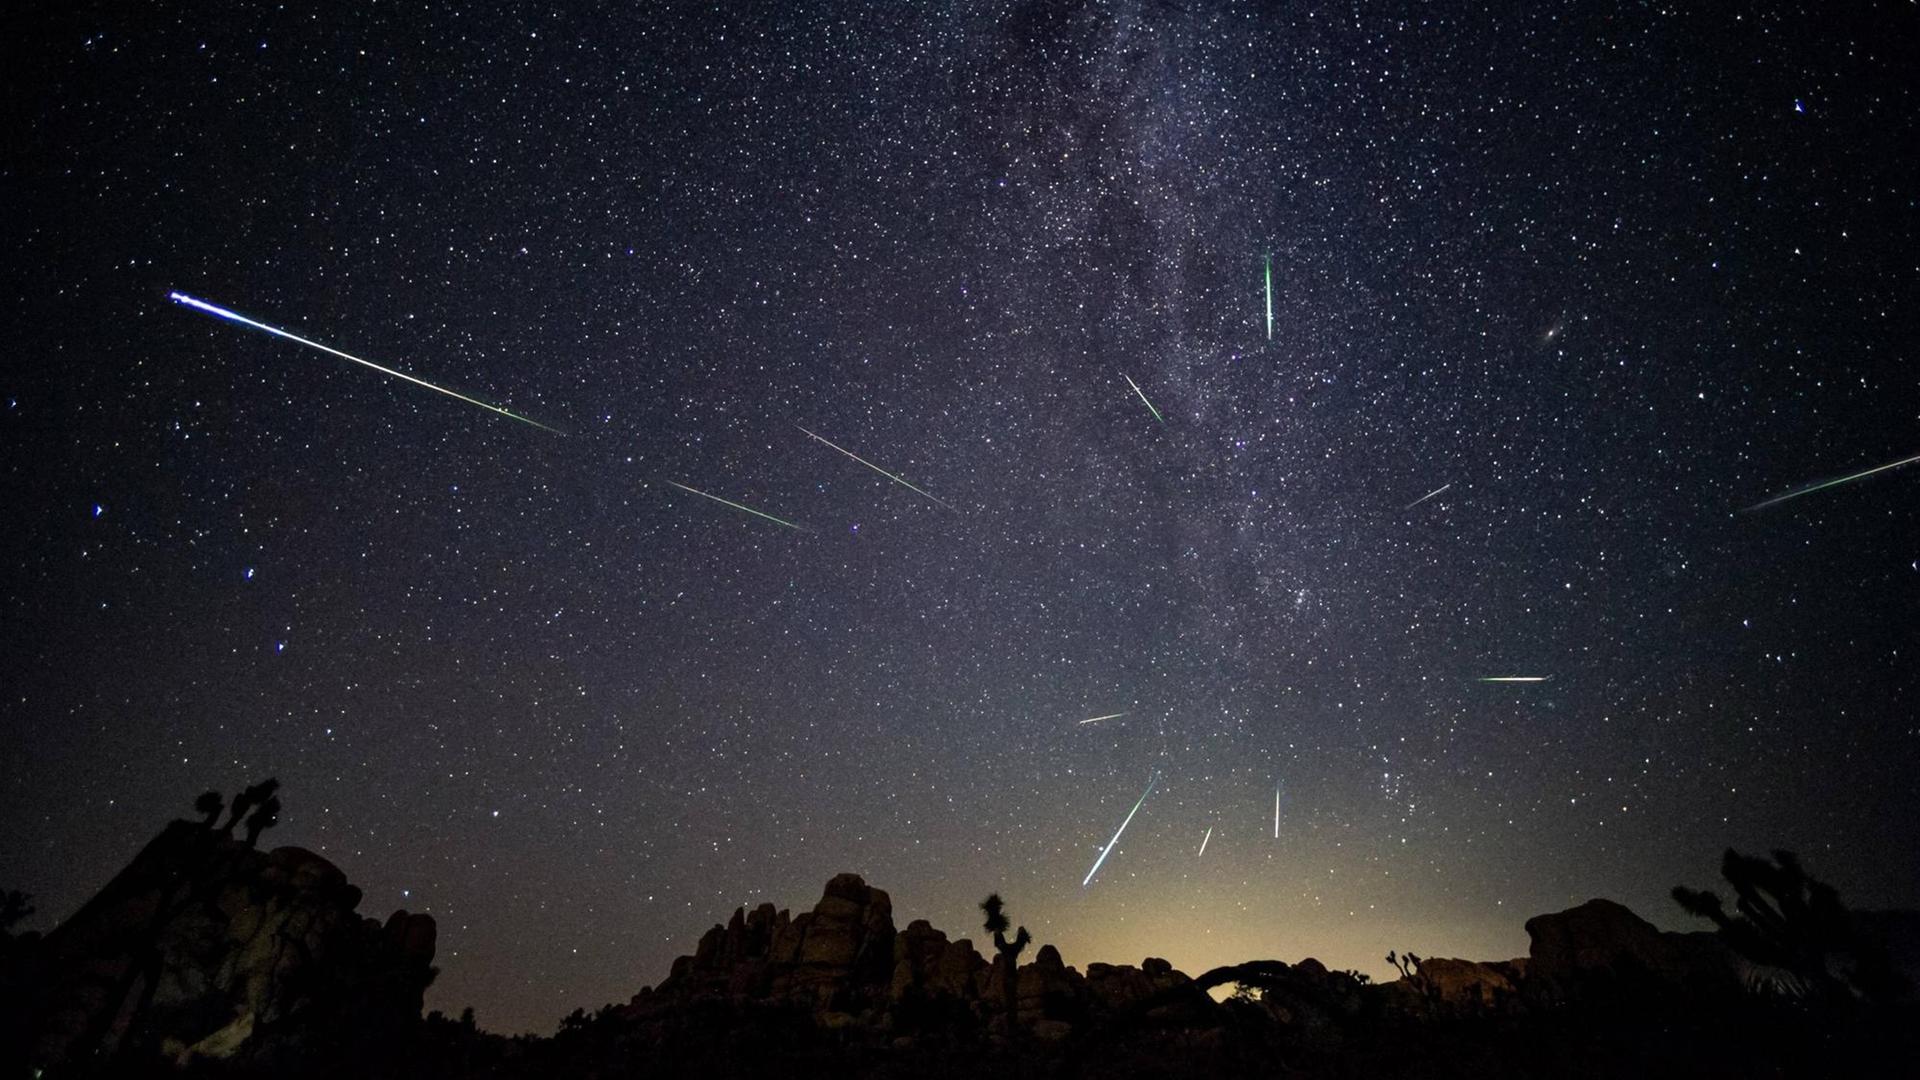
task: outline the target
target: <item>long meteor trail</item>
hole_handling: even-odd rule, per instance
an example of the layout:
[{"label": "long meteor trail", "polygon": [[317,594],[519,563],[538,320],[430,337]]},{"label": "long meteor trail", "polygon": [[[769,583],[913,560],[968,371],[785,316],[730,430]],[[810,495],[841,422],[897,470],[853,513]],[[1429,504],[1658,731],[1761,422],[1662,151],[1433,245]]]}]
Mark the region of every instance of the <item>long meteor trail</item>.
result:
[{"label": "long meteor trail", "polygon": [[1417,499],[1403,507],[1403,510],[1409,510],[1434,497],[1442,493],[1450,488],[1453,484],[1449,483]]},{"label": "long meteor trail", "polygon": [[1811,493],[1864,478],[1871,475],[1920,461],[1920,454],[1835,479],[1814,484],[1761,502],[1745,508],[1745,512],[1751,512],[1766,508]]},{"label": "long meteor trail", "polygon": [[1276,782],[1274,806],[1273,835],[1276,841],[1279,837],[1281,790],[1281,786]]},{"label": "long meteor trail", "polygon": [[1123,377],[1160,423],[1165,424],[1164,419],[1157,409],[1147,397],[1141,389],[1127,374],[1123,372]]},{"label": "long meteor trail", "polygon": [[413,376],[246,317],[232,311],[178,292],[170,292],[169,297],[174,302],[201,310],[221,318],[233,321],[318,350],[451,397],[523,423],[557,434],[565,434],[559,430],[495,405],[473,398]]},{"label": "long meteor trail", "polygon": [[1209,826],[1206,831],[1196,857],[1203,857],[1209,841],[1214,830],[1214,826]]},{"label": "long meteor trail", "polygon": [[696,489],[671,480],[665,481],[676,488],[771,521],[783,526],[800,531],[806,531],[804,527],[744,505]]},{"label": "long meteor trail", "polygon": [[907,488],[948,509],[957,512],[957,508],[898,476],[837,445],[821,436],[795,424],[796,427],[811,438],[833,449],[892,481]]},{"label": "long meteor trail", "polygon": [[1480,677],[1476,681],[1484,683],[1540,683],[1550,680],[1552,676],[1492,676],[1490,677]]},{"label": "long meteor trail", "polygon": [[1266,323],[1267,339],[1271,342],[1273,334],[1273,313],[1271,255],[1265,256],[1265,281]]},{"label": "long meteor trail", "polygon": [[1083,888],[1088,885],[1120,838],[1126,828],[1157,783],[1158,776],[1156,772],[1151,778],[1148,786],[1111,839],[1101,852],[1083,882]]},{"label": "long meteor trail", "polygon": [[1081,725],[1089,724],[1097,722],[1116,718],[1128,715],[1127,711],[1111,714],[1086,719],[1078,722]]}]

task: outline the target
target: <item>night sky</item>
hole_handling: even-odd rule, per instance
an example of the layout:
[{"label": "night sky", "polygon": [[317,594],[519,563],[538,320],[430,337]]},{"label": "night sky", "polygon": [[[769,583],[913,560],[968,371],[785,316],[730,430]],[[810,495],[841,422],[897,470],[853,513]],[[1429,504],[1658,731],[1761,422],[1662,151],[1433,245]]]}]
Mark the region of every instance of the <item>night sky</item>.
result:
[{"label": "night sky", "polygon": [[[1492,959],[1526,953],[1525,918],[1604,894],[1677,928],[1672,884],[1712,885],[1722,848],[1791,848],[1858,907],[1919,902],[1920,462],[1749,511],[1761,501],[1920,453],[1920,17],[1910,3],[1774,8],[1522,4],[1395,10],[1249,3],[876,3],[580,4],[27,4],[4,15],[0,413],[0,885],[36,894],[41,928],[70,913],[199,792],[279,776],[286,810],[268,841],[320,851],[367,891],[362,912],[430,911],[441,927],[434,1008],[475,1005],[483,1027],[548,1031],[571,1008],[627,999],[742,902],[807,909],[840,870],[891,891],[896,913],[979,939],[976,902],[990,890],[1071,964],[1165,956],[1181,968],[1303,955],[1380,974],[1387,948]],[[511,411],[549,431],[175,302],[175,290]],[[1081,881],[1151,781],[1155,786],[1089,886]],[[895,484],[801,428],[920,488]]]}]

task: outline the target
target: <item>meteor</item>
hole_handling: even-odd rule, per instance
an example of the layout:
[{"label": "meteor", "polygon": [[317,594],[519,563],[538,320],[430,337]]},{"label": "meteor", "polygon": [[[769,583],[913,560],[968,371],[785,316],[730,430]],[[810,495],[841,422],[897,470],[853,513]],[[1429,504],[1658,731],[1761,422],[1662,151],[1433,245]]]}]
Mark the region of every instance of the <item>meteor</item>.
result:
[{"label": "meteor", "polygon": [[275,335],[457,399],[520,422],[557,434],[564,432],[497,406],[431,383],[424,380],[257,321],[179,292],[170,292],[169,298],[177,303]]},{"label": "meteor", "polygon": [[1097,722],[1116,718],[1128,715],[1127,711],[1087,719],[1077,722],[1081,725],[1089,724]]},{"label": "meteor", "polygon": [[1214,828],[1213,826],[1209,826],[1206,831],[1196,857],[1203,857]]},{"label": "meteor", "polygon": [[1273,312],[1272,289],[1271,256],[1269,253],[1265,258],[1265,286],[1267,339],[1271,341],[1273,334]]},{"label": "meteor", "polygon": [[1492,677],[1480,677],[1476,681],[1484,683],[1540,683],[1550,680],[1552,676],[1494,676]]},{"label": "meteor", "polygon": [[1088,885],[1103,863],[1144,801],[1150,794],[1159,779],[1156,772],[1150,778],[1149,784],[1110,841],[1102,850],[1083,882],[1083,888]]},{"label": "meteor", "polygon": [[1409,510],[1418,505],[1440,494],[1449,489],[1452,485],[1449,483],[1433,491],[1406,505],[1402,510]]},{"label": "meteor", "polygon": [[1155,407],[1136,383],[1127,375],[1123,371],[1123,377],[1133,389],[1159,422],[1164,424],[1164,419]]},{"label": "meteor", "polygon": [[1920,461],[1920,454],[1846,476],[1814,484],[1761,502],[1747,508],[1742,512],[1754,512],[1811,493],[1864,478],[1871,475]]},{"label": "meteor", "polygon": [[945,508],[958,512],[955,507],[900,477],[881,468],[803,427],[796,424],[797,428],[810,437],[822,443],[892,481],[910,489]]},{"label": "meteor", "polygon": [[1274,811],[1273,834],[1276,841],[1279,837],[1280,813],[1281,791],[1281,786],[1277,781],[1276,784],[1274,803]]},{"label": "meteor", "polygon": [[806,531],[803,527],[752,508],[690,487],[671,480],[665,481],[676,488],[754,515],[798,531]]}]

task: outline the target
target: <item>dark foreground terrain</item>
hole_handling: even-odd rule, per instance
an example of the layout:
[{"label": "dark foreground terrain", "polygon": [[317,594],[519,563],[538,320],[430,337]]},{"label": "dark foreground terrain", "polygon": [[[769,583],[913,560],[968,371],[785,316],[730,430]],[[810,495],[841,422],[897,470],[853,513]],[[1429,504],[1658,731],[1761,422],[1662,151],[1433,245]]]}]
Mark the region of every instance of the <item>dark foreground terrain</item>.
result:
[{"label": "dark foreground terrain", "polygon": [[259,851],[255,839],[273,819],[256,808],[242,837],[203,799],[204,822],[174,821],[83,909],[48,934],[0,938],[4,1065],[0,1076],[331,1076],[422,1077],[867,1076],[1333,1077],[1904,1076],[1920,1072],[1920,1017],[1910,981],[1920,958],[1920,919],[1906,913],[1850,913],[1782,852],[1772,862],[1728,855],[1735,907],[1682,889],[1681,903],[1720,924],[1717,932],[1667,933],[1605,899],[1528,920],[1529,956],[1497,962],[1391,956],[1404,976],[1385,985],[1302,961],[1255,961],[1190,977],[1161,960],[1073,969],[1043,943],[1024,964],[1025,930],[1010,940],[995,897],[986,953],[919,920],[897,928],[888,894],[847,873],[833,878],[812,911],[740,910],[628,1003],[566,1017],[553,1037],[504,1038],[420,1008],[433,974],[434,921],[401,911],[380,922],[356,914],[361,893],[328,861],[296,847]]}]

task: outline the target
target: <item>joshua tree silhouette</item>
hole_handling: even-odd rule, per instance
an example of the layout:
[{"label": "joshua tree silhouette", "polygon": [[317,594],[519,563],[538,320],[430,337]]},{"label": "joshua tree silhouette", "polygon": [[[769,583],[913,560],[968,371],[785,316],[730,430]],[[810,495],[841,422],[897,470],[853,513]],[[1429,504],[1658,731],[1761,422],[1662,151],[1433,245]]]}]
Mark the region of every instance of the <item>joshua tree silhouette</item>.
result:
[{"label": "joshua tree silhouette", "polygon": [[1771,860],[1725,850],[1721,874],[1736,891],[1735,912],[1729,913],[1716,893],[1676,885],[1671,895],[1687,912],[1713,921],[1726,945],[1753,963],[1782,969],[1792,974],[1791,992],[1808,996],[1836,997],[1854,994],[1876,997],[1898,992],[1899,983],[1883,951],[1859,935],[1851,915],[1831,886],[1809,877],[1792,851],[1775,850]]},{"label": "joshua tree silhouette", "polygon": [[235,796],[229,808],[229,816],[222,830],[223,834],[231,836],[236,824],[255,807],[273,798],[280,784],[276,778],[269,778],[244,789]]},{"label": "joshua tree silhouette", "polygon": [[194,805],[195,811],[205,816],[205,827],[211,831],[225,806],[223,798],[217,791],[209,790],[200,795]]},{"label": "joshua tree silhouette", "polygon": [[1398,955],[1396,951],[1390,950],[1385,959],[1398,970],[1403,978],[1411,982],[1417,980],[1417,974],[1421,959],[1410,951],[1403,956]]},{"label": "joshua tree silhouette", "polygon": [[247,820],[245,841],[249,847],[254,846],[260,833],[276,824],[281,804],[277,796],[270,794],[257,805]]},{"label": "joshua tree silhouette", "polygon": [[1010,1040],[1016,1037],[1018,1000],[1017,985],[1019,955],[1032,940],[1025,926],[1019,928],[1014,939],[1010,942],[1005,935],[1011,924],[1003,910],[1004,903],[998,893],[989,895],[979,906],[985,914],[984,929],[993,935],[994,944],[1004,967],[1004,993],[1007,1033]]}]

